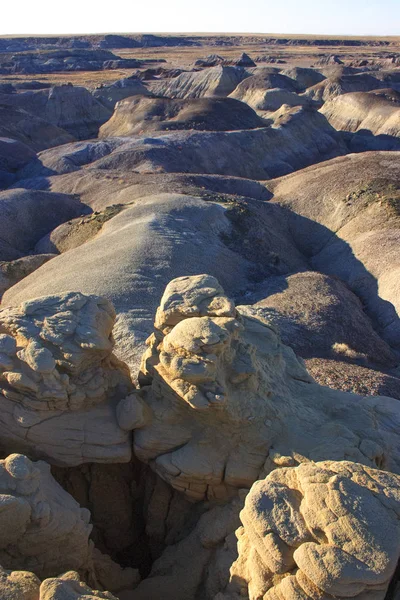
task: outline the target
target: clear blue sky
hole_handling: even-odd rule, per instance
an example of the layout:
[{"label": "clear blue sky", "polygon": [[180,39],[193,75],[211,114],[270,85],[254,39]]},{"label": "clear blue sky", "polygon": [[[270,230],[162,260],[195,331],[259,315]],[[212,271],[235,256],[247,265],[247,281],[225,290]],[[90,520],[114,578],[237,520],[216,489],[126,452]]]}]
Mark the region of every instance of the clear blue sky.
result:
[{"label": "clear blue sky", "polygon": [[105,32],[237,32],[272,33],[301,33],[339,35],[400,35],[400,0],[182,0],[116,0],[25,0],[3,0],[0,21],[0,34],[98,33]]}]

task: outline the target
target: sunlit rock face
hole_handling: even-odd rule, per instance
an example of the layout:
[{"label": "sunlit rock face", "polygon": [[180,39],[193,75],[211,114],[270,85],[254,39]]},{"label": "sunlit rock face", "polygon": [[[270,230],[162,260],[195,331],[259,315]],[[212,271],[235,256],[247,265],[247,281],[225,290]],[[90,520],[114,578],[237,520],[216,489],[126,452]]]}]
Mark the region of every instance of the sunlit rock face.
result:
[{"label": "sunlit rock face", "polygon": [[247,597],[251,600],[261,599],[272,600],[351,598],[380,600],[384,598],[400,554],[400,480],[398,476],[347,461],[337,462],[326,461],[318,463],[306,463],[294,468],[277,469],[264,480],[256,482],[247,496],[240,516],[243,526],[237,530],[239,559],[231,566],[231,576],[227,591],[219,600]]},{"label": "sunlit rock face", "polygon": [[400,472],[399,437],[400,408],[397,401],[384,397],[366,398],[329,389],[316,384],[291,349],[283,345],[275,329],[265,321],[240,315],[215,278],[207,275],[176,278],[167,287],[156,314],[154,334],[148,339],[148,349],[143,359],[140,380],[142,388],[119,403],[117,413],[119,425],[125,430],[134,430],[134,451],[141,460],[149,463],[162,478],[194,500],[229,497],[236,488],[251,486],[253,482],[277,467],[292,466],[308,460],[350,460],[374,467],[383,467],[394,472]]},{"label": "sunlit rock face", "polygon": [[42,461],[34,463],[21,454],[13,454],[0,462],[0,563],[4,568],[16,570],[21,569],[32,571],[41,578],[70,569],[78,570],[82,573],[87,573],[91,567],[92,544],[88,541],[92,527],[89,523],[90,517],[89,511],[81,508],[75,500],[57,484],[51,475],[49,465]]},{"label": "sunlit rock face", "polygon": [[47,296],[24,303],[17,308],[11,308],[0,310],[0,423],[1,445],[6,452],[27,452],[29,456],[45,458],[53,463],[72,466],[86,462],[127,462],[131,455],[129,435],[120,429],[115,419],[115,403],[128,393],[132,386],[127,368],[113,356],[112,328],[115,320],[115,312],[110,302],[98,297],[70,292],[56,296]]}]

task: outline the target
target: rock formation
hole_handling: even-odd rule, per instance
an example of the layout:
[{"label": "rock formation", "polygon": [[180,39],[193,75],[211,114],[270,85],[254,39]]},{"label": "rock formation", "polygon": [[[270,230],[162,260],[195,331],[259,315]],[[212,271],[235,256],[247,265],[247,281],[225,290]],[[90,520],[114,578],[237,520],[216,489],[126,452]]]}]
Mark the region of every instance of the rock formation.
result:
[{"label": "rock formation", "polygon": [[21,307],[0,310],[0,325],[1,363],[0,368],[1,409],[0,425],[2,450],[27,452],[30,456],[43,457],[55,464],[75,465],[90,461],[109,462],[125,462],[131,458],[129,436],[118,427],[114,414],[115,403],[129,391],[131,383],[126,368],[112,355],[113,341],[111,334],[115,318],[113,307],[107,300],[72,292],[59,296],[49,296],[25,303]]},{"label": "rock formation", "polygon": [[[36,129],[41,125],[44,132],[40,137],[45,138],[46,133],[43,120],[54,128],[49,130],[46,136],[54,138],[58,133],[58,140],[41,147],[53,146],[69,142],[71,138],[86,139],[96,136],[100,125],[107,121],[111,115],[112,109],[107,108],[101,103],[84,87],[66,84],[64,85],[56,85],[50,88],[24,92],[10,96],[6,100],[3,96],[2,103],[7,103],[9,111],[19,109],[43,121],[36,122]],[[23,115],[15,115],[13,119],[21,121]],[[18,122],[18,127],[24,133],[23,125]],[[36,121],[27,126],[32,128]]]},{"label": "rock formation", "polygon": [[374,153],[352,154],[276,180],[268,186],[274,196],[273,200],[288,209],[287,215],[296,243],[309,258],[314,269],[340,278],[358,295],[381,336],[396,348],[399,344],[399,326],[398,257],[399,221],[398,204],[400,181],[398,155],[395,151]]},{"label": "rock formation", "polygon": [[41,460],[35,464],[23,455],[13,454],[0,462],[1,509],[0,514],[1,545],[0,552],[0,562],[3,568],[14,570],[20,569],[32,571],[41,579],[66,570],[78,570],[86,577],[92,567],[92,548],[88,541],[91,528],[89,524],[90,514],[86,509],[81,509],[77,503],[55,482],[50,473],[50,466]]},{"label": "rock formation", "polygon": [[243,526],[237,530],[239,558],[232,566],[228,592],[217,596],[218,600],[240,598],[273,600],[349,598],[373,598],[383,600],[400,555],[399,515],[400,507],[400,480],[398,476],[373,469],[349,461],[327,462],[305,463],[296,468],[275,469],[266,479],[255,483],[246,498],[245,505],[240,515]]},{"label": "rock formation", "polygon": [[[164,172],[217,174],[258,179],[267,179],[285,174],[323,160],[346,153],[347,149],[340,135],[319,112],[305,106],[298,106],[285,113],[284,118],[272,127],[264,127],[234,131],[182,131],[165,134],[137,135],[134,139],[123,137],[64,145],[41,153],[38,160],[27,165],[20,174],[24,179],[70,172],[90,163],[93,167],[108,170],[134,171],[147,174]],[[257,125],[256,115],[252,115],[251,124]],[[246,112],[242,107],[241,114]]]},{"label": "rock formation", "polygon": [[135,454],[175,488],[196,500],[229,497],[234,488],[249,487],[263,473],[280,466],[294,465],[305,460],[353,460],[369,466],[379,466],[400,473],[400,456],[395,425],[400,419],[400,409],[396,401],[388,398],[364,398],[323,388],[315,383],[290,349],[282,345],[276,332],[268,323],[240,315],[214,278],[202,275],[175,279],[168,285],[156,315],[155,332],[149,339],[139,379],[144,389],[120,402],[117,414],[119,424],[123,430],[135,429],[134,444]]}]

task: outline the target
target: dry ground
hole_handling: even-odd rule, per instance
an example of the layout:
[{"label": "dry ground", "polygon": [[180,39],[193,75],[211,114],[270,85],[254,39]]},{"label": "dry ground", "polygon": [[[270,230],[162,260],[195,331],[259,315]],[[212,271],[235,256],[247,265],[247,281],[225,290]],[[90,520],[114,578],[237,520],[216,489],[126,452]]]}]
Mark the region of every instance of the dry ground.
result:
[{"label": "dry ground", "polygon": [[[384,53],[400,53],[400,37],[374,38],[362,38],[370,42],[379,41],[387,41],[391,44],[387,46],[370,45],[366,46],[316,46],[302,45],[298,46],[267,44],[263,41],[267,38],[274,38],[283,37],[289,39],[323,39],[327,36],[296,35],[244,34],[237,34],[242,40],[241,44],[230,46],[219,46],[214,43],[216,38],[226,37],[229,41],[234,41],[236,34],[178,34],[181,36],[194,37],[201,40],[202,46],[187,46],[123,49],[113,49],[114,53],[124,58],[153,59],[163,59],[168,62],[162,66],[171,67],[192,68],[195,60],[211,54],[218,54],[229,60],[236,59],[242,52],[246,52],[253,58],[262,55],[267,55],[278,59],[285,60],[287,64],[279,65],[283,68],[293,66],[311,66],[317,63],[321,55],[334,54],[347,61],[363,59],[377,59]],[[0,76],[0,83],[8,82],[12,83],[34,79],[59,84],[70,82],[76,85],[83,85],[89,88],[93,88],[102,83],[112,82],[135,73],[137,69],[122,69],[113,71],[77,72],[48,74],[44,75],[20,75]],[[336,36],[337,39],[362,39],[358,38]],[[244,37],[250,40],[244,43]],[[328,38],[335,39],[335,35]]]}]

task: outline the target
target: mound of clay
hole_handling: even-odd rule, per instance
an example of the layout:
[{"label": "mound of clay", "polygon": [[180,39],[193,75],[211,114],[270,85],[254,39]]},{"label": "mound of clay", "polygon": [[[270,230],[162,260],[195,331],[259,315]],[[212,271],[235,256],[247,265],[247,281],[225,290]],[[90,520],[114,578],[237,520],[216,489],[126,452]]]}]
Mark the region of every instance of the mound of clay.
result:
[{"label": "mound of clay", "polygon": [[230,64],[240,67],[254,67],[257,65],[256,64],[248,54],[243,52],[240,57],[231,61],[230,60]]},{"label": "mound of clay", "polygon": [[16,172],[36,157],[35,152],[25,144],[14,139],[4,137],[0,137],[0,190],[10,186],[14,181],[16,177]]},{"label": "mound of clay", "polygon": [[[309,98],[287,90],[278,88],[268,89],[269,90],[255,89],[251,92],[247,92],[244,98],[242,98],[242,102],[246,102],[250,106],[256,110],[261,111],[277,111],[283,104],[289,107],[298,106],[310,106],[312,103]],[[236,97],[236,90],[230,97]]]},{"label": "mound of clay", "polygon": [[98,137],[105,138],[115,136],[128,136],[154,131],[191,130],[189,129],[219,131],[245,129],[251,129],[265,126],[265,122],[249,107],[238,101],[228,98],[201,98],[187,99],[147,98],[140,96],[139,97],[129,98],[119,102],[110,120],[101,127]]},{"label": "mound of clay", "polygon": [[[130,172],[109,171],[92,167],[70,173],[23,181],[25,188],[39,189],[43,187],[55,192],[68,193],[79,193],[82,203],[89,205],[93,210],[102,213],[105,209],[119,205],[128,205],[141,198],[158,195],[168,189],[170,193],[195,196],[210,201],[228,201],[230,196],[241,196],[256,200],[268,200],[271,196],[270,192],[259,182],[245,178],[217,175],[170,173],[141,174]],[[69,226],[67,222],[61,226]]]},{"label": "mound of clay", "polygon": [[281,74],[286,76],[295,81],[298,91],[303,91],[308,88],[324,80],[325,76],[317,70],[311,68],[297,67],[291,67],[281,71]]},{"label": "mound of clay", "polygon": [[269,69],[267,69],[265,74],[257,74],[247,78],[238,85],[235,90],[231,93],[231,97],[239,100],[253,106],[252,102],[255,102],[254,98],[260,97],[265,91],[275,89],[285,90],[289,92],[296,92],[296,86],[293,80],[279,73],[271,73]]},{"label": "mound of clay", "polygon": [[[325,103],[321,110],[331,124],[335,129],[352,132],[356,132],[362,130],[370,133],[376,136],[382,135],[400,138],[400,102],[396,102],[377,95],[373,93],[358,92],[341,95]],[[397,145],[400,149],[400,140]]]},{"label": "mound of clay", "polygon": [[398,282],[399,262],[398,250],[399,238],[399,201],[400,169],[397,152],[371,152],[339,158],[287,176],[266,185],[274,194],[274,201],[290,209],[287,214],[293,236],[298,246],[310,259],[312,266],[321,272],[340,277],[359,297],[382,337],[395,348],[399,346],[400,311]]},{"label": "mound of clay", "polygon": [[224,58],[216,54],[211,54],[204,58],[197,59],[194,64],[195,67],[212,67],[223,64],[225,60]]},{"label": "mound of clay", "polygon": [[255,483],[247,497],[240,516],[243,526],[237,531],[239,557],[231,569],[231,581],[223,598],[240,598],[278,600],[353,598],[360,599],[370,597],[383,600],[392,577],[400,554],[399,516],[400,512],[400,477],[351,462],[328,462],[308,463],[295,468],[277,469],[264,480]]},{"label": "mound of clay", "polygon": [[[364,312],[361,302],[339,279],[313,272],[303,272],[286,276],[269,277],[257,290],[257,297],[262,299],[249,306],[241,306],[240,311],[271,323],[278,327],[284,343],[292,347],[296,353],[304,358],[321,357],[375,363],[391,366],[396,364],[394,357],[388,345],[378,336]],[[246,297],[247,302],[253,301],[252,297]]]},{"label": "mound of clay", "polygon": [[[8,106],[14,109],[20,109],[55,126],[63,129],[76,138],[81,139],[87,139],[96,136],[100,125],[107,121],[111,115],[111,111],[102,104],[85,88],[67,84],[36,91],[28,91],[10,96]],[[56,143],[60,144],[68,142],[70,138]]]},{"label": "mound of clay", "polygon": [[101,85],[93,91],[93,96],[105,106],[108,110],[113,110],[117,102],[118,102],[126,98],[138,95],[150,95],[150,93],[142,83],[141,80],[135,77],[129,77],[117,81],[110,85]]},{"label": "mound of clay", "polygon": [[0,192],[0,260],[7,261],[17,259],[32,250],[37,241],[56,226],[74,217],[88,212],[87,208],[74,196],[41,191],[18,189],[13,189]]},{"label": "mound of clay", "polygon": [[0,301],[2,295],[7,289],[34,271],[56,255],[54,254],[35,254],[37,255],[27,256],[11,261],[0,261]]},{"label": "mound of clay", "polygon": [[328,65],[342,65],[344,64],[342,60],[336,55],[326,55],[322,57],[321,57],[317,64],[325,66]]},{"label": "mound of clay", "polygon": [[305,362],[307,369],[313,378],[321,385],[336,389],[361,395],[388,396],[400,400],[400,379],[397,371],[392,371],[388,373],[343,361],[348,361],[349,357],[346,351],[341,360],[336,359],[316,358],[306,359]]},{"label": "mound of clay", "polygon": [[[67,143],[75,140],[75,138],[65,130],[59,127],[37,114],[35,110],[31,112],[25,108],[14,108],[13,103],[14,98],[20,95],[13,95],[13,100],[6,104],[0,99],[0,135],[3,140],[5,138],[19,141],[18,153],[20,156],[18,169],[23,165],[23,157],[28,155],[29,150],[37,151]],[[10,155],[14,155],[13,149],[8,145],[5,149],[7,163],[10,159]],[[2,142],[0,149],[3,163],[3,147],[4,142]]]},{"label": "mound of clay", "polygon": [[74,171],[78,171],[81,167],[94,162],[106,156],[124,143],[124,140],[115,139],[111,139],[106,141],[96,141],[78,142],[57,147],[48,152],[40,152],[37,157],[20,170],[17,176],[20,179],[32,178],[34,179],[39,176],[50,175],[61,173],[69,173]]},{"label": "mound of clay", "polygon": [[265,179],[282,175],[316,162],[344,153],[347,149],[339,134],[320,113],[307,107],[295,107],[285,112],[285,118],[274,127],[224,132],[176,132],[153,137],[111,138],[103,141],[69,144],[56,149],[42,152],[36,161],[24,168],[19,176],[26,178],[70,172],[90,163],[96,168],[123,172],[132,171],[149,174],[163,172],[217,174],[258,179]]},{"label": "mound of clay", "polygon": [[339,69],[337,74],[334,73],[326,79],[307,89],[305,94],[314,100],[322,103],[342,94],[353,92],[366,92],[382,88],[392,87],[397,88],[400,83],[400,77],[398,73],[382,72],[376,72],[347,74]]},{"label": "mound of clay", "polygon": [[199,98],[207,96],[216,97],[225,97],[229,95],[243,79],[249,76],[243,68],[230,66],[217,66],[212,68],[208,68],[198,72],[186,72],[171,80],[165,80],[157,83],[151,87],[151,91],[158,96],[163,96],[173,98]]},{"label": "mound of clay", "polygon": [[100,212],[95,212],[83,217],[77,218],[61,224],[39,241],[36,245],[34,251],[38,253],[37,257],[46,255],[45,253],[55,253],[49,255],[54,257],[54,254],[58,254],[77,247],[85,243],[97,234],[105,223],[119,213],[123,209],[123,204],[118,205],[113,205]]}]

